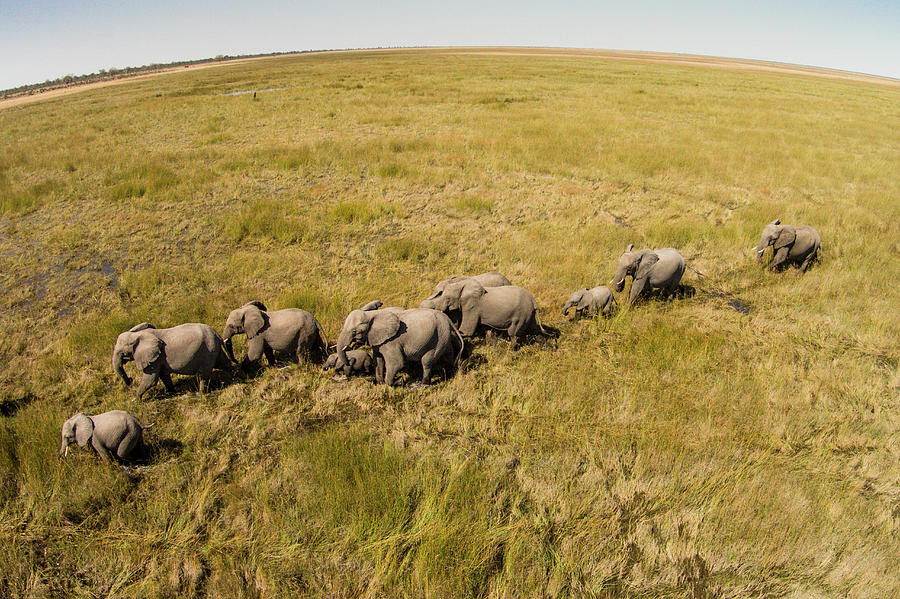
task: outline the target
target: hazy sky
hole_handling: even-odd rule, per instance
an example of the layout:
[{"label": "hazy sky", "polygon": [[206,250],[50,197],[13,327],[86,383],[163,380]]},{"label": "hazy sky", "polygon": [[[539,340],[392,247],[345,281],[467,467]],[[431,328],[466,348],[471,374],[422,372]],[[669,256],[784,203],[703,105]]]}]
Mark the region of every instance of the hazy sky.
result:
[{"label": "hazy sky", "polygon": [[426,45],[526,45],[664,51],[771,60],[843,69],[900,78],[900,0],[683,0],[675,3],[662,0],[607,1],[469,0],[454,1],[414,0],[321,0],[317,2],[278,0],[81,0],[0,0],[0,89],[72,74],[90,73],[102,68],[132,66],[214,56],[294,50]]}]

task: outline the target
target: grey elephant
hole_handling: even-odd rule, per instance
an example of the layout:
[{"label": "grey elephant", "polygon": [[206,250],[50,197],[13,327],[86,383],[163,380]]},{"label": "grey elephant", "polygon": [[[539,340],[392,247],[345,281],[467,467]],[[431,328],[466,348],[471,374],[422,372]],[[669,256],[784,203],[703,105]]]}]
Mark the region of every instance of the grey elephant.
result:
[{"label": "grey elephant", "polygon": [[643,292],[652,289],[660,289],[666,295],[672,294],[679,288],[680,282],[686,268],[684,259],[678,250],[671,248],[666,248],[654,250],[648,249],[633,251],[635,244],[630,244],[618,261],[617,268],[613,281],[614,287],[617,292],[621,292],[624,288],[626,276],[632,276],[633,280],[627,304],[633,303]]},{"label": "grey elephant", "polygon": [[433,300],[436,309],[446,313],[459,310],[461,315],[460,333],[465,337],[474,336],[480,327],[489,329],[505,331],[516,347],[519,338],[529,334],[548,335],[539,320],[537,304],[532,294],[524,288],[509,285],[490,288],[486,288],[473,278],[467,278],[447,285],[441,294]]},{"label": "grey elephant", "polygon": [[157,329],[152,324],[144,322],[118,336],[112,355],[113,369],[127,386],[132,383],[123,366],[129,361],[134,361],[142,376],[137,392],[138,399],[161,379],[169,393],[174,393],[175,389],[170,374],[200,375],[200,392],[203,393],[210,383],[214,368],[230,372],[234,359],[221,338],[211,326],[198,323],[190,323],[164,329]]},{"label": "grey elephant", "polygon": [[131,461],[143,451],[142,431],[154,425],[143,425],[136,417],[125,411],[115,410],[96,415],[81,413],[75,414],[63,424],[61,433],[62,441],[59,453],[60,457],[65,457],[68,452],[68,446],[75,441],[82,448],[88,444],[107,462],[115,458],[121,461]]},{"label": "grey elephant", "polygon": [[227,318],[222,335],[227,348],[231,351],[232,336],[242,334],[247,334],[247,354],[242,362],[242,368],[255,363],[265,354],[270,367],[274,365],[276,356],[289,356],[300,361],[312,353],[317,353],[320,360],[327,355],[328,342],[323,329],[314,316],[305,310],[294,308],[279,310],[270,312],[262,302],[252,301],[239,308],[231,311]]},{"label": "grey elephant", "polygon": [[599,286],[589,289],[584,289],[573,292],[564,306],[563,315],[567,315],[570,308],[575,308],[576,316],[580,317],[584,313],[591,315],[599,314],[608,315],[616,305],[616,301],[611,290],[606,286]]},{"label": "grey elephant", "polygon": [[422,383],[429,384],[433,370],[443,362],[449,361],[458,365],[463,349],[462,337],[445,314],[434,310],[417,308],[398,312],[391,310],[354,310],[347,316],[337,342],[337,350],[341,364],[349,363],[348,349],[355,344],[368,345],[372,347],[376,365],[375,376],[376,382],[393,385],[397,373],[408,365],[419,363],[422,369]]},{"label": "grey elephant", "polygon": [[760,241],[756,247],[758,261],[762,263],[764,252],[769,246],[773,246],[774,250],[771,268],[775,270],[784,265],[793,264],[798,264],[802,272],[806,272],[812,263],[817,257],[822,242],[819,234],[813,227],[802,225],[781,225],[781,220],[777,220],[765,226]]},{"label": "grey elephant", "polygon": [[361,349],[352,350],[345,352],[349,363],[342,365],[339,363],[340,357],[337,352],[330,354],[323,366],[323,370],[333,370],[342,372],[346,376],[358,375],[362,376],[374,374],[374,361],[370,353]]},{"label": "grey elephant", "polygon": [[[442,294],[447,285],[469,279],[474,279],[483,287],[487,288],[496,287],[507,286],[511,285],[510,281],[502,274],[498,272],[488,272],[472,276],[460,275],[454,275],[439,282],[435,288],[433,293],[425,301],[433,300]],[[430,308],[430,306],[421,305],[419,307]]]}]

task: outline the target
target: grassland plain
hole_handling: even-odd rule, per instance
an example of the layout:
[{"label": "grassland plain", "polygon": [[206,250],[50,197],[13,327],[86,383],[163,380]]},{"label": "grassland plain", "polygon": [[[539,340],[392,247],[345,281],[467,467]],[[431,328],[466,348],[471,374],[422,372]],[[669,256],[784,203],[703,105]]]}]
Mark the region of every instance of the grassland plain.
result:
[{"label": "grassland plain", "polygon": [[[900,224],[900,91],[897,87],[792,75],[561,56],[469,55],[443,50],[293,56],[168,75],[0,110],[0,394],[0,595],[15,597],[539,597],[900,597]],[[142,320],[165,326],[200,320],[220,329],[228,310],[250,299],[311,310],[334,339],[347,312],[371,299],[413,306],[446,274],[496,269],[536,294],[544,321],[561,329],[559,339],[511,351],[504,343],[479,344],[455,379],[427,388],[381,388],[360,380],[337,384],[311,364],[274,369],[199,396],[194,379],[176,379],[176,397],[155,388],[140,404],[115,379],[108,359],[116,333]],[[619,254],[629,244],[677,247],[706,278],[687,273],[696,295],[674,302],[647,301],[605,320],[566,321],[559,312],[570,291],[610,280]],[[71,413],[119,408],[157,425],[146,434],[153,458],[130,475],[102,464],[85,451],[57,460],[60,424]],[[823,237],[822,261],[806,274],[765,272],[748,249],[772,219],[815,225]],[[245,89],[275,89],[255,96],[223,94]]]}]

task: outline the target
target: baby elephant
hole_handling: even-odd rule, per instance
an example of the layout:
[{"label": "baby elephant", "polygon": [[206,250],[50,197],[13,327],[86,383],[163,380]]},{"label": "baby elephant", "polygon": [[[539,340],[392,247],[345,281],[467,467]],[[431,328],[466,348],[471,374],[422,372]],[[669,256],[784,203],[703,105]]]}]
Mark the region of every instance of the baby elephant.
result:
[{"label": "baby elephant", "polygon": [[67,456],[69,444],[76,441],[81,448],[89,443],[104,461],[109,461],[114,457],[121,461],[132,461],[143,449],[142,431],[154,425],[143,425],[130,413],[118,409],[97,415],[78,413],[64,423],[61,431],[62,442],[59,453],[60,457]]},{"label": "baby elephant", "polygon": [[574,307],[576,312],[576,316],[580,317],[584,312],[591,316],[600,313],[604,315],[608,315],[616,305],[615,299],[610,289],[605,286],[598,286],[591,289],[584,289],[573,292],[565,305],[563,311],[563,315],[567,315],[569,310]]},{"label": "baby elephant", "polygon": [[760,241],[756,247],[758,262],[763,262],[763,255],[769,246],[773,246],[774,252],[771,267],[773,271],[784,265],[793,264],[799,265],[801,272],[805,273],[817,256],[821,245],[821,239],[819,234],[813,227],[800,225],[782,225],[780,220],[775,220],[764,228]]},{"label": "baby elephant", "polygon": [[339,353],[331,353],[323,366],[323,370],[333,370],[341,372],[348,377],[355,374],[361,376],[370,375],[374,373],[374,362],[371,355],[365,350],[358,349],[345,352],[349,363],[339,367]]}]

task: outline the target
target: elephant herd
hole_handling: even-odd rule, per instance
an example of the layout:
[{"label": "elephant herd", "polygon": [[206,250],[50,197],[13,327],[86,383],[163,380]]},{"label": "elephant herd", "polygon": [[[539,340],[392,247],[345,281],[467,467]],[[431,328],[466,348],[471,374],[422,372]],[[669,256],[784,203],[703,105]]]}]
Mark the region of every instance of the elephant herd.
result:
[{"label": "elephant herd", "polygon": [[[514,285],[500,272],[491,272],[472,276],[455,275],[438,283],[431,295],[416,308],[384,307],[378,299],[348,313],[332,354],[323,327],[310,312],[297,308],[269,311],[263,302],[252,301],[229,313],[221,336],[207,324],[190,323],[160,330],[146,321],[118,335],[112,354],[112,367],[127,387],[132,382],[123,365],[132,360],[142,373],[137,392],[138,399],[161,379],[169,394],[175,391],[170,374],[199,375],[201,394],[208,388],[214,369],[231,372],[236,364],[231,342],[234,335],[247,335],[247,352],[239,366],[245,371],[265,356],[270,367],[279,359],[323,361],[323,368],[347,375],[373,375],[376,384],[393,385],[400,371],[420,371],[422,384],[429,384],[436,372],[453,373],[459,366],[465,346],[464,339],[496,333],[507,336],[514,349],[524,337],[553,335],[541,324],[535,297],[526,289]],[[72,441],[83,447],[89,443],[102,458],[129,461],[142,446],[142,432],[146,427],[129,413],[117,410],[97,415],[78,413],[63,424],[60,456],[66,455]],[[616,292],[623,292],[626,277],[633,278],[627,304],[655,289],[666,299],[678,291],[687,264],[676,248],[634,250],[631,243],[619,259],[612,282]],[[795,263],[804,273],[817,257],[822,241],[813,227],[783,225],[777,220],[767,225],[755,250],[760,263],[767,248],[773,246],[772,270]],[[618,305],[613,293],[606,285],[574,291],[562,309],[565,316],[573,307],[577,315],[607,315]]]}]

